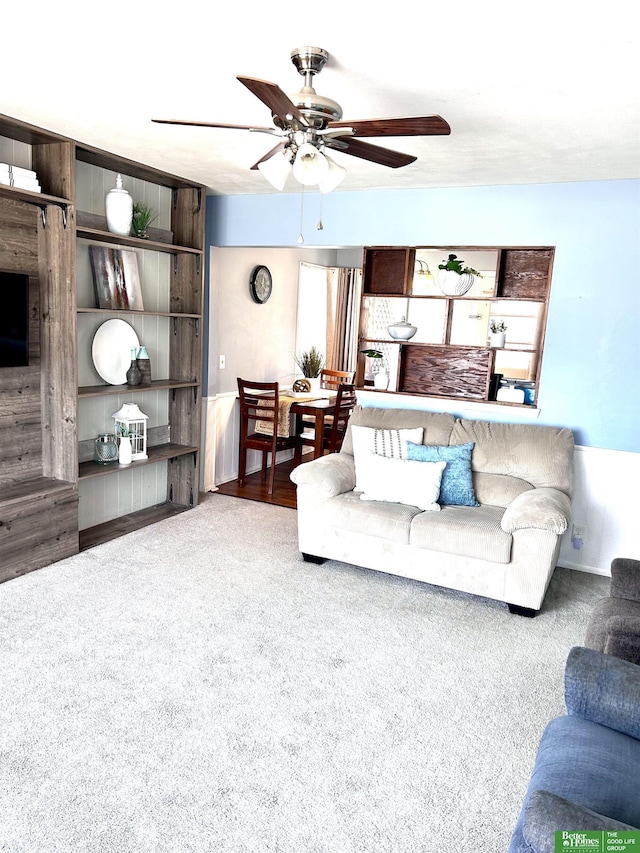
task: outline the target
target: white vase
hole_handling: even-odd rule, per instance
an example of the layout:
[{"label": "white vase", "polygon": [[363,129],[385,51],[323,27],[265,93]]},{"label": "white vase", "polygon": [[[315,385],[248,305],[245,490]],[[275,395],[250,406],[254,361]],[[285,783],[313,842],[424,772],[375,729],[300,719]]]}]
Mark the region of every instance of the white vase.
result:
[{"label": "white vase", "polygon": [[504,348],[506,341],[506,332],[496,332],[490,334],[490,346],[494,348]]},{"label": "white vase", "polygon": [[129,236],[131,228],[133,212],[133,201],[129,193],[122,185],[122,177],[119,173],[116,177],[116,187],[107,193],[105,199],[105,206],[108,231],[123,236]]},{"label": "white vase", "polygon": [[460,296],[465,294],[472,287],[474,280],[474,276],[469,273],[460,274],[453,270],[439,270],[437,277],[437,285],[443,294],[450,296]]},{"label": "white vase", "polygon": [[388,388],[389,380],[389,376],[387,372],[381,369],[374,377],[374,387],[379,390],[385,390]]},{"label": "white vase", "polygon": [[122,465],[129,465],[132,461],[132,448],[131,441],[129,436],[120,436],[118,455],[119,463]]}]

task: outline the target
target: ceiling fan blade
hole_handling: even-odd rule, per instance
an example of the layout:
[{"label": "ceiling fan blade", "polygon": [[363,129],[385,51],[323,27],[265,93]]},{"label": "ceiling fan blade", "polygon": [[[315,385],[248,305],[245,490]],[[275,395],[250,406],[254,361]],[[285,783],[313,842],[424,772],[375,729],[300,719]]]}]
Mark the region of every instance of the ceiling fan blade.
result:
[{"label": "ceiling fan blade", "polygon": [[248,130],[254,132],[259,132],[273,134],[278,132],[272,127],[261,127],[245,125],[230,124],[185,120],[151,119],[152,122],[176,125],[196,126],[201,127],[218,128],[231,129]]},{"label": "ceiling fan blade", "polygon": [[255,78],[243,77],[238,76],[237,79],[244,85],[257,97],[270,108],[273,114],[284,120],[288,117],[293,117],[302,127],[308,127],[308,123],[306,118],[277,84]]},{"label": "ceiling fan blade", "polygon": [[449,124],[439,115],[429,116],[381,119],[366,120],[351,122],[342,121],[338,122],[330,122],[329,129],[345,127],[350,127],[354,129],[356,137],[385,136],[418,136],[449,135],[451,131]]},{"label": "ceiling fan blade", "polygon": [[409,164],[417,160],[416,156],[405,154],[358,140],[359,139],[341,137],[340,139],[332,139],[326,141],[326,146],[338,150],[342,151],[353,156],[393,168],[398,168]]},{"label": "ceiling fan blade", "polygon": [[253,165],[251,166],[251,170],[257,170],[258,166],[262,163],[269,159],[274,155],[280,151],[284,149],[286,143],[283,141],[272,149]]}]

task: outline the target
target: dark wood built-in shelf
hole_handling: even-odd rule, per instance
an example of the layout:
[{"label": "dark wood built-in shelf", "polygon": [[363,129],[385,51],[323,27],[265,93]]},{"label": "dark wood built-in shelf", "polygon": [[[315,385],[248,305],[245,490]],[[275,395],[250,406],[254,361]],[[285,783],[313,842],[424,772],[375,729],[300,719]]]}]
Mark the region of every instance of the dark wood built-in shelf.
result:
[{"label": "dark wood built-in shelf", "polygon": [[198,256],[202,256],[202,250],[190,247],[173,244],[162,241],[119,235],[97,229],[85,227],[78,227],[76,232],[78,238],[86,239],[95,242],[123,245],[138,248],[163,252],[173,254],[188,254]]},{"label": "dark wood built-in shelf", "polygon": [[176,516],[192,507],[166,502],[115,519],[80,531],[79,538],[79,547],[81,551],[109,541],[162,520]]},{"label": "dark wood built-in shelf", "polygon": [[148,460],[135,460],[128,465],[122,466],[117,463],[104,465],[91,461],[79,463],[79,481],[85,480],[95,477],[105,476],[163,461],[199,451],[199,447],[168,443],[147,448]]},{"label": "dark wood built-in shelf", "polygon": [[195,387],[199,386],[198,380],[187,380],[161,379],[159,380],[152,380],[150,384],[144,385],[130,386],[125,384],[121,385],[105,385],[83,386],[78,389],[78,396],[82,398],[115,395],[119,395],[127,393],[138,393],[148,391],[154,391],[166,389],[173,389]]}]

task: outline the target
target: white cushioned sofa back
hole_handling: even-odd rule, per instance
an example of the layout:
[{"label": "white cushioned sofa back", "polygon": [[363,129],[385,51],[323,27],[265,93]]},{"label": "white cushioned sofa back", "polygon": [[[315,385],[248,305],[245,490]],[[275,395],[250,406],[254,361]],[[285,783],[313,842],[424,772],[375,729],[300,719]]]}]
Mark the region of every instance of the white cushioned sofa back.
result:
[{"label": "white cushioned sofa back", "polygon": [[[477,420],[456,420],[450,439],[452,445],[474,442],[475,446],[472,455],[472,469],[474,473],[491,474],[517,478],[526,482],[537,488],[549,487],[558,489],[571,498],[573,487],[573,467],[574,439],[570,429],[539,425],[495,423]],[[474,477],[474,484],[484,479]],[[485,502],[478,496],[480,503]]]},{"label": "white cushioned sofa back", "polygon": [[[382,429],[393,429],[422,427],[424,431],[422,443],[426,445],[448,445],[455,423],[455,419],[453,415],[446,413],[436,413],[416,410],[398,409],[383,409],[371,407],[355,406],[349,421],[349,426],[356,425]],[[353,447],[350,429],[348,429],[340,452],[353,454]]]}]

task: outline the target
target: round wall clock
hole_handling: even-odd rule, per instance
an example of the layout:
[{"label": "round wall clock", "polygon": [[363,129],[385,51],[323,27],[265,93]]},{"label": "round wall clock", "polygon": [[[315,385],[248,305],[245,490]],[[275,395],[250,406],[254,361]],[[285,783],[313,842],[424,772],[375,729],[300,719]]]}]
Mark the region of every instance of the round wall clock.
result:
[{"label": "round wall clock", "polygon": [[266,303],[270,296],[272,291],[272,277],[269,269],[263,265],[257,265],[251,273],[250,282],[250,290],[252,298],[258,303],[262,304]]}]

